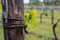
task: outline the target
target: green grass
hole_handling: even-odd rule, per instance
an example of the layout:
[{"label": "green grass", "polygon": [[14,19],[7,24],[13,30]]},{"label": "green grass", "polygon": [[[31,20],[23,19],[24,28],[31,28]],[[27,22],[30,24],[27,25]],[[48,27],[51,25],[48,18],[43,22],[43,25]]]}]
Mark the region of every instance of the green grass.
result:
[{"label": "green grass", "polygon": [[0,28],[0,40],[4,40],[3,28]]},{"label": "green grass", "polygon": [[[34,33],[37,35],[29,34],[31,35],[26,34],[26,40],[42,40],[47,39],[45,40],[51,40],[52,37],[53,39],[54,37],[52,29],[51,18],[51,13],[52,12],[48,11],[48,16],[47,18],[44,14],[43,17],[43,23],[41,24],[39,20],[40,20],[38,17],[38,26],[32,30],[29,30],[29,26],[28,29],[28,31],[30,31]],[[56,23],[57,19],[60,18],[60,10],[58,11],[53,11],[55,12],[54,14],[54,18],[57,18],[55,19],[54,19],[54,23]],[[56,28],[56,33],[58,38],[60,38],[60,33],[59,30],[60,32],[60,28],[59,25],[60,27],[60,22],[59,22]],[[40,36],[42,37],[37,37],[36,35]],[[39,15],[41,12],[42,11],[39,11]],[[50,38],[50,39],[49,39],[49,38]]]}]

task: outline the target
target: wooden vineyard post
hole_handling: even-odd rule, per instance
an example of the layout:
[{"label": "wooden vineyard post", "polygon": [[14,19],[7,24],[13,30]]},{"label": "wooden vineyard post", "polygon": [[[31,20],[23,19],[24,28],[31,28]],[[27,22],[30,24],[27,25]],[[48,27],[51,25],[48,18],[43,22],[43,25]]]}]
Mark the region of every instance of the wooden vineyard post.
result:
[{"label": "wooden vineyard post", "polygon": [[42,23],[42,15],[41,13],[40,20],[41,25]]},{"label": "wooden vineyard post", "polygon": [[4,34],[4,40],[24,40],[24,25],[25,27],[24,22],[24,9],[23,0],[1,0],[2,2],[2,6],[3,10],[2,14],[3,18],[3,22]]},{"label": "wooden vineyard post", "polygon": [[52,5],[51,14],[52,12],[51,16],[52,14],[51,23],[54,24],[54,6],[55,4],[53,0],[52,1]]},{"label": "wooden vineyard post", "polygon": [[54,21],[54,14],[53,9],[51,10],[52,14],[51,22],[53,25]]}]

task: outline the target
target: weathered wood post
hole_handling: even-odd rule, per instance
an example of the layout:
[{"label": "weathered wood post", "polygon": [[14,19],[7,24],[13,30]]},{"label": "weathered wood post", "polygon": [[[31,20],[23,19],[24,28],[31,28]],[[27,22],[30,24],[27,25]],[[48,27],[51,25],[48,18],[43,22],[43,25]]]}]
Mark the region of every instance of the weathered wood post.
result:
[{"label": "weathered wood post", "polygon": [[24,9],[23,0],[1,0],[2,2],[2,6],[3,10],[2,14],[3,18],[3,22],[4,32],[4,40],[24,40]]}]

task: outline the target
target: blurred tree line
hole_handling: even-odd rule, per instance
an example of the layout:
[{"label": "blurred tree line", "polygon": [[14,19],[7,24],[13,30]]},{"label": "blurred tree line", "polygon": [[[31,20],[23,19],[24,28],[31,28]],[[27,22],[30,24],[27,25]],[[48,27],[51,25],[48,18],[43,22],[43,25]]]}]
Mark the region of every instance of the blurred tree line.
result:
[{"label": "blurred tree line", "polygon": [[39,6],[43,6],[44,4],[51,5],[52,5],[53,1],[55,5],[60,5],[60,0],[42,0],[44,1],[38,0],[29,0],[29,4],[27,5],[32,5]]},{"label": "blurred tree line", "polygon": [[56,5],[60,5],[60,0],[56,0]]}]

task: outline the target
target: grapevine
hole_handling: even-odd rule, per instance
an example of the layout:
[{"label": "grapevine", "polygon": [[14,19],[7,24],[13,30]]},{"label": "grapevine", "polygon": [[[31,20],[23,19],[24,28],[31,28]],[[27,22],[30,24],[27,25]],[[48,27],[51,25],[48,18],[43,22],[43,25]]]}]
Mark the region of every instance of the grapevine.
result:
[{"label": "grapevine", "polygon": [[37,25],[37,20],[38,14],[36,9],[31,9],[33,10],[29,10],[28,13],[23,14],[25,15],[25,24],[29,27],[27,28],[31,30],[34,29]]}]

